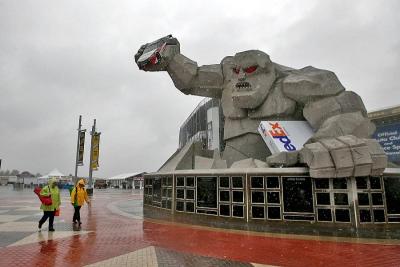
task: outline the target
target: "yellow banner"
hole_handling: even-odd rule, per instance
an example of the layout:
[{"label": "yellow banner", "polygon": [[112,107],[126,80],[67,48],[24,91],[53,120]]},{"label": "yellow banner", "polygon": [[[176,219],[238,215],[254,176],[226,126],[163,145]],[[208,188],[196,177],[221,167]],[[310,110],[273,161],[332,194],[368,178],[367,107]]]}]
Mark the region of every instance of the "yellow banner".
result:
[{"label": "yellow banner", "polygon": [[100,133],[95,132],[92,138],[92,160],[91,164],[92,170],[97,170],[99,166],[99,149],[100,137]]}]

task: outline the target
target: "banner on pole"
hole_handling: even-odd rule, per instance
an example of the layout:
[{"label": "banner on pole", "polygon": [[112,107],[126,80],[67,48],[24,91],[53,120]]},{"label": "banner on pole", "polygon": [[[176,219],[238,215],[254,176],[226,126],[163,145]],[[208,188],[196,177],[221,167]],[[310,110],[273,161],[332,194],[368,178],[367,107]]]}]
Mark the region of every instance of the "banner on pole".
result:
[{"label": "banner on pole", "polygon": [[100,134],[99,132],[95,132],[93,135],[92,155],[92,163],[91,161],[92,170],[97,170],[99,166],[99,148],[100,138]]},{"label": "banner on pole", "polygon": [[85,144],[85,131],[80,131],[79,134],[79,147],[78,156],[78,160],[77,164],[81,166],[83,165],[84,146]]}]

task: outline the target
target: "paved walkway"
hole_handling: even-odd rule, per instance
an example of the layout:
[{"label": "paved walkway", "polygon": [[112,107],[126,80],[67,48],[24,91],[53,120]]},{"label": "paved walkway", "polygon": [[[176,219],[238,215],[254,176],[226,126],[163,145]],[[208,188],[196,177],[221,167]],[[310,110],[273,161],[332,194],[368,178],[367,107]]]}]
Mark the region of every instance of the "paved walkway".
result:
[{"label": "paved walkway", "polygon": [[96,191],[91,206],[83,206],[81,213],[83,224],[81,228],[74,226],[71,221],[73,209],[69,204],[68,192],[63,190],[61,216],[55,219],[55,232],[47,232],[47,222],[41,232],[37,232],[37,223],[41,216],[38,200],[31,190],[15,191],[0,185],[0,266],[211,266],[381,266],[400,266],[400,240],[346,239],[336,239],[313,236],[282,235],[270,233],[262,233],[228,230],[153,220],[142,220],[142,196],[139,191],[108,190]]}]

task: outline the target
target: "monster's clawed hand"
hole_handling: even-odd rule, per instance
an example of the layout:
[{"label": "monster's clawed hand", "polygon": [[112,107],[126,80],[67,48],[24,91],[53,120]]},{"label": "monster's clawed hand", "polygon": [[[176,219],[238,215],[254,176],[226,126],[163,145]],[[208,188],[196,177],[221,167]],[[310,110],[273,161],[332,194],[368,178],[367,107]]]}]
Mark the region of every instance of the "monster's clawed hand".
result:
[{"label": "monster's clawed hand", "polygon": [[387,163],[387,157],[384,151],[376,140],[358,138],[352,135],[348,135],[335,138],[325,138],[321,139],[316,142],[307,144],[300,151],[290,152],[283,152],[271,156],[267,158],[267,163],[271,166],[294,166],[300,164],[306,164],[310,169],[310,176],[316,178],[348,177],[355,176],[355,177],[373,175],[380,175],[386,167]]}]

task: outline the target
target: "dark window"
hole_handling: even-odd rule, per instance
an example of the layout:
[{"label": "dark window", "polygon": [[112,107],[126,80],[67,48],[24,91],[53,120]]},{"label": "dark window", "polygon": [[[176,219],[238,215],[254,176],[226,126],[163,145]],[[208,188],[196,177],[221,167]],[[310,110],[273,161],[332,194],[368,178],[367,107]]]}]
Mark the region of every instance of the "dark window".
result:
[{"label": "dark window", "polygon": [[264,192],[260,191],[254,191],[250,194],[252,194],[252,203],[264,203]]},{"label": "dark window", "polygon": [[287,212],[313,212],[313,200],[311,178],[309,177],[289,177],[287,178],[283,178],[283,189],[284,197],[283,195],[284,211]]},{"label": "dark window", "polygon": [[318,221],[332,221],[332,216],[331,209],[318,209],[317,216]]},{"label": "dark window", "polygon": [[381,193],[372,193],[371,196],[372,200],[372,204],[375,205],[383,205],[383,198]]},{"label": "dark window", "polygon": [[289,220],[304,221],[312,221],[314,220],[314,216],[295,215],[285,215],[284,218],[285,220]]},{"label": "dark window", "polygon": [[348,209],[335,209],[335,217],[337,222],[350,222],[350,213]]},{"label": "dark window", "polygon": [[359,210],[360,218],[360,222],[371,222],[371,214],[370,210]]},{"label": "dark window", "polygon": [[172,208],[172,201],[171,200],[167,200],[167,208],[170,209]]},{"label": "dark window", "polygon": [[348,205],[348,194],[346,193],[334,193],[334,201],[335,205]]},{"label": "dark window", "polygon": [[229,188],[229,177],[220,177],[219,186],[225,188]]},{"label": "dark window", "polygon": [[370,177],[370,181],[371,189],[381,189],[381,184],[380,177]]},{"label": "dark window", "polygon": [[369,200],[368,193],[358,193],[358,200],[359,206],[368,206],[369,204]]},{"label": "dark window", "polygon": [[222,187],[229,188],[229,177],[219,177],[219,187]]},{"label": "dark window", "polygon": [[172,197],[172,189],[168,189],[167,192],[167,197],[170,198]]},{"label": "dark window", "polygon": [[156,178],[154,179],[153,180],[153,201],[161,202],[161,178]]},{"label": "dark window", "polygon": [[267,209],[268,219],[281,219],[280,208],[281,207],[268,207]]},{"label": "dark window", "polygon": [[317,205],[330,205],[330,194],[328,193],[319,193],[315,194],[317,195]]},{"label": "dark window", "polygon": [[232,177],[232,187],[235,188],[243,188],[243,178],[241,177]]},{"label": "dark window", "polygon": [[230,216],[230,205],[223,205],[222,203],[219,207],[219,209],[220,215],[225,216]]},{"label": "dark window", "polygon": [[177,194],[176,198],[183,199],[184,199],[184,189],[178,189],[176,190]]},{"label": "dark window", "polygon": [[217,208],[217,177],[197,177],[197,207],[212,208]]},{"label": "dark window", "polygon": [[175,186],[184,186],[184,182],[185,178],[183,177],[177,177],[177,185]]},{"label": "dark window", "polygon": [[333,179],[333,188],[336,189],[347,189],[347,182],[346,178],[335,178],[337,179]]},{"label": "dark window", "polygon": [[167,177],[163,177],[162,180],[162,185],[167,185]]},{"label": "dark window", "polygon": [[263,177],[251,177],[251,188],[261,188],[265,187],[263,185]]},{"label": "dark window", "polygon": [[167,177],[167,184],[168,186],[172,186],[172,177]]},{"label": "dark window", "polygon": [[187,188],[186,193],[186,199],[193,199],[194,201],[194,190],[188,190]]},{"label": "dark window", "polygon": [[162,206],[161,204],[162,208],[167,208],[167,201],[166,200],[162,200]]},{"label": "dark window", "polygon": [[264,218],[265,216],[264,217],[265,208],[262,206],[252,206],[252,218]]},{"label": "dark window", "polygon": [[357,189],[367,189],[367,177],[356,177],[356,181]]},{"label": "dark window", "polygon": [[244,217],[244,211],[243,206],[232,205],[234,206],[232,207],[233,215],[232,213],[233,217]]},{"label": "dark window", "polygon": [[329,179],[315,179],[315,185],[316,189],[329,189]]},{"label": "dark window", "polygon": [[162,190],[162,197],[167,197],[167,189],[165,188],[163,189]]},{"label": "dark window", "polygon": [[220,191],[220,201],[230,201],[230,195],[229,193],[231,192],[227,191]]},{"label": "dark window", "polygon": [[176,210],[179,211],[184,211],[184,202],[180,201],[177,201],[176,204]]},{"label": "dark window", "polygon": [[186,212],[194,212],[194,203],[192,202],[186,202]]},{"label": "dark window", "polygon": [[243,192],[241,191],[232,191],[232,196],[233,202],[238,202],[242,203],[243,201]]},{"label": "dark window", "polygon": [[385,217],[384,210],[380,209],[378,210],[373,210],[374,218],[374,222],[385,222]]},{"label": "dark window", "polygon": [[267,203],[274,203],[279,204],[280,202],[280,193],[278,192],[267,192]]},{"label": "dark window", "polygon": [[186,180],[186,186],[189,187],[194,187],[194,177],[187,177]]},{"label": "dark window", "polygon": [[384,177],[385,196],[387,209],[387,213],[390,214],[400,214],[400,181],[399,177],[392,178],[386,177]]},{"label": "dark window", "polygon": [[277,177],[268,177],[266,178],[267,182],[267,188],[279,188],[279,178]]}]

